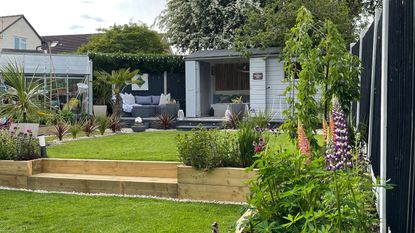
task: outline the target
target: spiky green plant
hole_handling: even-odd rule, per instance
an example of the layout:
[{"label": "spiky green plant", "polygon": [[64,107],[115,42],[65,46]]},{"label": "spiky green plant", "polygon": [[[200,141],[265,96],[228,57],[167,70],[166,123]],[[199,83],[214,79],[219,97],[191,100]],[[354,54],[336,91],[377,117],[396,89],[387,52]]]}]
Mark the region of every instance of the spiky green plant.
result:
[{"label": "spiky green plant", "polygon": [[26,79],[23,69],[16,64],[9,63],[9,64],[5,66],[0,68],[1,77],[4,81],[9,87],[8,91],[0,95],[0,99],[6,101],[0,105],[0,117],[6,116],[13,119],[17,121],[27,122],[29,116],[32,117],[40,116],[43,113],[44,109],[40,100],[42,87],[42,85],[39,81],[32,79]]},{"label": "spiky green plant", "polygon": [[113,112],[115,116],[120,117],[121,115],[121,98],[120,94],[124,85],[136,84],[140,85],[144,82],[142,79],[132,80],[139,72],[139,70],[130,71],[129,67],[128,69],[122,69],[114,71],[115,70],[113,70],[110,75],[108,72],[104,71],[99,71],[95,72],[95,75],[101,82],[109,84],[113,86],[113,91],[115,95],[115,101],[113,109]]}]

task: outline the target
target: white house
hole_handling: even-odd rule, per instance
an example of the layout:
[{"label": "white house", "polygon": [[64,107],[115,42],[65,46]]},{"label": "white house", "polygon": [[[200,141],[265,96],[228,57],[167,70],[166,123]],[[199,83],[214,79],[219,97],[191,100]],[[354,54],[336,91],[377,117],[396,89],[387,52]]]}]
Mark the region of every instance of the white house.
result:
[{"label": "white house", "polygon": [[243,102],[247,104],[251,111],[267,113],[271,115],[274,121],[283,120],[282,111],[289,107],[285,99],[284,92],[288,84],[283,82],[284,76],[283,61],[280,60],[281,48],[270,48],[263,50],[255,49],[251,50],[249,58],[244,56],[238,52],[230,50],[220,50],[198,51],[185,57],[186,89],[186,117],[201,117],[208,116],[211,106],[214,110],[215,117],[222,117],[232,99],[236,97],[242,96]]},{"label": "white house", "polygon": [[42,44],[42,40],[40,36],[23,15],[14,15],[12,16],[0,16],[0,51],[3,49],[12,49],[31,50],[35,50]]}]

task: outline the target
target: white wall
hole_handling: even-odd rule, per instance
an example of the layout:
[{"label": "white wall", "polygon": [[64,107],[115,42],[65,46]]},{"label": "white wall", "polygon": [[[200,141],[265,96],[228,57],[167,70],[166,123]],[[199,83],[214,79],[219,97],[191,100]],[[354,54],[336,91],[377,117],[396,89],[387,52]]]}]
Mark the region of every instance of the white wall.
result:
[{"label": "white wall", "polygon": [[[250,108],[255,110],[255,112],[265,112],[266,110],[266,91],[267,93],[266,86],[267,75],[266,72],[266,62],[265,58],[250,58]],[[253,78],[253,74],[255,73],[262,73],[263,75],[263,79],[261,80],[254,80]]]},{"label": "white wall", "polygon": [[26,38],[26,49],[31,50],[35,50],[37,46],[41,46],[41,41],[34,31],[33,30],[23,18],[21,18],[10,27],[1,34],[2,36],[0,39],[0,50],[4,48],[13,49],[15,48],[14,41],[14,36]]},{"label": "white wall", "polygon": [[186,96],[186,114],[185,112],[186,117],[196,117],[197,107],[199,104],[197,100],[198,92],[197,88],[198,84],[197,83],[200,77],[199,76],[199,63],[196,61],[185,61],[185,68]]},{"label": "white wall", "polygon": [[283,62],[276,58],[270,58],[266,60],[266,74],[267,78],[266,83],[267,88],[266,93],[266,107],[267,113],[272,115],[274,119],[283,119],[282,112],[284,109],[288,108],[288,106],[285,99],[284,92],[288,84],[283,82],[284,77],[284,73]]}]

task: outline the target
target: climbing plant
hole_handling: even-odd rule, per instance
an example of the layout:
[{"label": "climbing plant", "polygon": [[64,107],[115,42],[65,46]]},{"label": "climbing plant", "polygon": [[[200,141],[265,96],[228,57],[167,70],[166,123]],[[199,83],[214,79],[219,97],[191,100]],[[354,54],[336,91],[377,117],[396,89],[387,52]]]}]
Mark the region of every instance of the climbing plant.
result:
[{"label": "climbing plant", "polygon": [[[300,122],[313,150],[319,148],[316,140],[313,136],[316,128],[322,121],[322,111],[324,114],[324,118],[328,121],[328,114],[329,106],[334,95],[338,97],[341,107],[345,110],[346,114],[350,112],[350,104],[359,98],[359,81],[358,76],[360,71],[359,64],[359,60],[348,52],[344,40],[334,24],[329,20],[322,22],[315,22],[312,15],[306,8],[302,7],[299,11],[297,17],[296,25],[291,29],[289,37],[286,41],[283,52],[286,81],[288,84],[285,92],[287,100],[291,107],[284,112],[288,120],[282,126],[290,135],[292,139],[297,138],[297,128],[298,122]],[[321,90],[321,98],[319,98],[319,90]]]}]

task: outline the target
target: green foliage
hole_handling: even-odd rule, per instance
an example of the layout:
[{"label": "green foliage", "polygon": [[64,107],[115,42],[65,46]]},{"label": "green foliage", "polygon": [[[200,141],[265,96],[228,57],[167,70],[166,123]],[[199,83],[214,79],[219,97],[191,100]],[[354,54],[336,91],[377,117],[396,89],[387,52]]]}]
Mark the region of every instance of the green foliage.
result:
[{"label": "green foliage", "polygon": [[168,47],[162,40],[160,36],[156,31],[150,30],[147,26],[134,23],[128,23],[130,24],[118,25],[114,25],[107,29],[99,29],[99,31],[103,33],[92,36],[90,41],[86,44],[80,47],[77,51],[82,53],[89,52],[118,53],[145,53],[154,54],[165,53]]},{"label": "green foliage", "polygon": [[256,209],[256,213],[247,221],[246,226],[250,232],[326,232],[375,232],[377,220],[375,205],[375,197],[370,174],[364,172],[360,169],[333,171],[324,170],[325,165],[323,157],[316,157],[311,161],[307,161],[307,157],[294,153],[267,150],[258,157],[253,167],[258,167],[258,177],[250,182],[252,195],[247,202]]},{"label": "green foliage", "polygon": [[[327,115],[330,103],[334,95],[338,97],[343,108],[348,114],[350,102],[359,99],[359,84],[358,75],[360,71],[358,59],[349,53],[345,46],[341,35],[332,22],[328,20],[321,26],[315,22],[310,12],[304,8],[300,8],[297,18],[297,24],[291,30],[291,37],[286,42],[284,49],[284,57],[286,80],[289,84],[286,90],[287,102],[293,107],[284,112],[288,119],[284,124],[283,128],[288,131],[293,140],[296,138],[296,130],[298,121],[302,122],[307,137],[310,142],[312,150],[315,150],[319,148],[313,136],[315,133],[316,126],[322,122],[320,113],[323,112],[326,119],[328,121]],[[317,90],[319,87],[322,91],[322,100],[317,99]],[[294,77],[299,77],[298,82]],[[296,97],[293,93],[297,93]]]},{"label": "green foliage", "polygon": [[111,85],[107,83],[105,76],[96,76],[92,83],[94,83],[93,84],[94,104],[99,105],[106,105],[111,103],[112,91]]},{"label": "green foliage", "polygon": [[0,117],[6,116],[14,120],[14,121],[27,123],[29,119],[36,119],[43,114],[42,102],[40,101],[41,93],[43,86],[40,82],[33,79],[26,79],[23,69],[16,64],[11,64],[11,63],[6,66],[1,68],[0,72],[5,83],[9,86],[10,90],[0,95],[0,99],[8,101],[6,103],[0,104]]},{"label": "green foliage", "polygon": [[139,70],[130,71],[130,68],[126,68],[128,69],[113,70],[110,75],[108,72],[104,71],[99,71],[95,72],[95,75],[100,82],[105,83],[112,86],[113,87],[113,91],[115,95],[115,101],[114,106],[113,113],[116,117],[120,117],[121,116],[122,108],[121,98],[120,94],[123,86],[127,84],[139,84],[139,85],[143,83],[143,79],[132,80],[139,72]]},{"label": "green foliage", "polygon": [[[298,0],[289,1],[281,0],[275,0],[271,1],[267,1],[262,8],[251,8],[247,21],[236,33],[235,45],[238,49],[243,50],[247,48],[256,48],[279,47],[283,47],[286,40],[291,38],[286,34],[289,34],[291,28],[296,25],[296,17],[298,10],[302,7],[306,7],[315,17],[316,21],[320,21],[331,20],[339,29],[341,33],[348,43],[352,42],[356,36],[355,30],[357,25],[355,23],[360,18],[359,14],[355,15],[350,10],[348,2],[353,1],[321,0],[306,0],[308,1]],[[359,9],[363,8],[360,5]]]},{"label": "green foliage", "polygon": [[192,166],[197,169],[212,169],[218,167],[236,166],[238,164],[237,160],[239,151],[238,150],[238,144],[234,134],[227,132],[222,132],[218,130],[207,130],[203,128],[193,130],[191,134],[177,135],[177,145],[179,156],[179,160],[185,164],[185,165]]},{"label": "green foliage", "polygon": [[40,150],[38,140],[32,137],[31,133],[22,133],[16,134],[15,131],[0,130],[0,144],[1,142],[0,151],[0,160],[29,160],[39,158]]},{"label": "green foliage", "polygon": [[110,121],[109,117],[98,117],[97,120],[98,129],[101,135],[104,135],[105,131],[110,125]]},{"label": "green foliage", "polygon": [[273,117],[269,114],[265,112],[260,111],[253,114],[255,115],[251,117],[251,121],[253,122],[253,125],[262,129],[264,129],[268,128],[270,122],[272,118]]},{"label": "green foliage", "polygon": [[71,134],[73,139],[75,139],[77,136],[80,131],[81,133],[82,128],[80,124],[78,123],[74,123],[70,126],[69,131]]},{"label": "green foliage", "polygon": [[261,137],[261,133],[254,128],[257,126],[255,126],[253,121],[249,120],[250,121],[244,121],[239,125],[239,129],[237,133],[238,142],[239,150],[239,159],[241,167],[248,167],[252,165],[254,163],[255,159],[255,148],[253,144],[254,142],[258,142],[259,138]]},{"label": "green foliage", "polygon": [[169,39],[170,43],[174,45],[183,52],[192,52],[204,49],[226,49],[232,46],[234,38],[235,30],[243,25],[246,19],[247,10],[252,7],[257,7],[256,1],[244,0],[207,1],[199,0],[191,0],[187,1],[177,0],[172,0],[167,2],[167,8],[162,14],[160,18],[160,27],[166,31],[166,35]]},{"label": "green foliage", "polygon": [[12,160],[15,158],[16,154],[16,146],[15,139],[9,134],[8,130],[4,129],[0,130],[0,144],[1,142],[0,151],[0,160]]},{"label": "green foliage", "polygon": [[121,54],[95,53],[90,53],[88,54],[93,63],[93,70],[103,70],[107,72],[111,72],[113,70],[118,70],[124,68],[138,69],[142,72],[151,73],[161,73],[165,71],[173,73],[184,73],[185,68],[185,64],[183,56],[156,54]]}]

